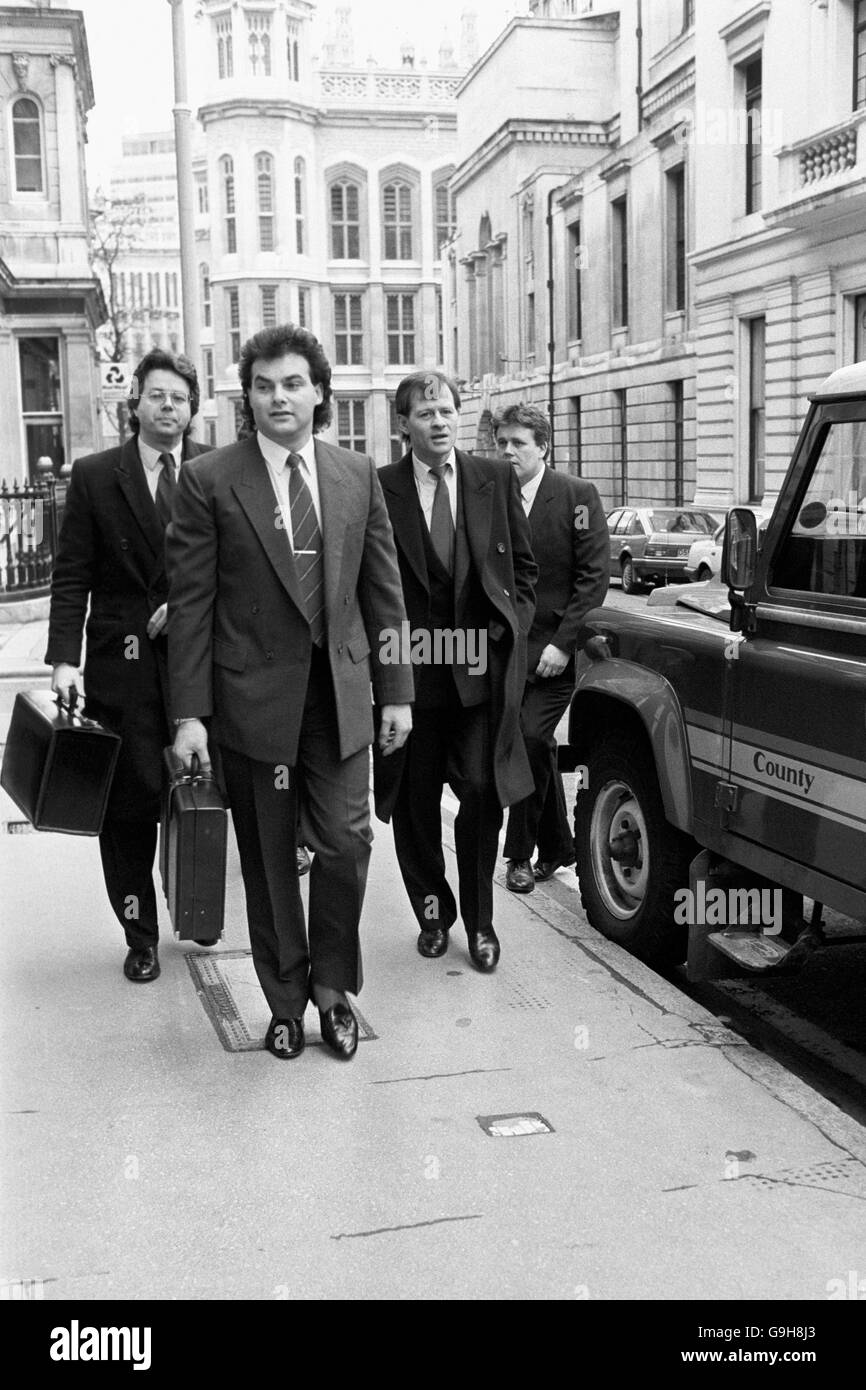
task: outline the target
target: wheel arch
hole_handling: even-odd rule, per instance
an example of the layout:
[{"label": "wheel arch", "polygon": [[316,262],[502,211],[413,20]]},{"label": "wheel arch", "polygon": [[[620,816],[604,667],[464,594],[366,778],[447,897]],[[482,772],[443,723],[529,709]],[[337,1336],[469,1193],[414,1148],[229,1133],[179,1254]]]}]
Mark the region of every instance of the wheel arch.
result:
[{"label": "wheel arch", "polygon": [[671,824],[688,834],[693,830],[693,796],[687,736],[682,711],[675,693],[669,682],[656,673],[635,664],[614,660],[602,661],[582,675],[570,708],[568,761],[574,766],[584,764],[589,750],[601,735],[614,729],[638,732],[648,745],[653,759],[666,817]]}]

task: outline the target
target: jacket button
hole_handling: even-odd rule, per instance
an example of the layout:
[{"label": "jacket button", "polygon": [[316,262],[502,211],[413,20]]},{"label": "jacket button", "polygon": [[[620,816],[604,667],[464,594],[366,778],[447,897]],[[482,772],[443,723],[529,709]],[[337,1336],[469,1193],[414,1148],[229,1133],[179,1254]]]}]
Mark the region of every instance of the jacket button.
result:
[{"label": "jacket button", "polygon": [[120,548],[123,550],[129,550],[129,541],[123,537],[120,541]]},{"label": "jacket button", "polygon": [[252,614],[258,614],[260,611],[259,605],[254,604],[251,609]]},{"label": "jacket button", "polygon": [[503,589],[503,593],[505,597],[510,597],[510,593],[507,589]]},{"label": "jacket button", "polygon": [[349,596],[347,593],[344,597],[344,605],[348,605],[350,601]]},{"label": "jacket button", "polygon": [[338,656],[343,654],[344,647],[343,649],[343,644],[338,644],[337,649]]},{"label": "jacket button", "polygon": [[268,661],[272,661],[274,658],[274,652],[270,650],[265,653],[265,659]]},{"label": "jacket button", "polygon": [[504,554],[506,550],[505,543],[500,541],[497,545],[497,552],[500,554]]}]

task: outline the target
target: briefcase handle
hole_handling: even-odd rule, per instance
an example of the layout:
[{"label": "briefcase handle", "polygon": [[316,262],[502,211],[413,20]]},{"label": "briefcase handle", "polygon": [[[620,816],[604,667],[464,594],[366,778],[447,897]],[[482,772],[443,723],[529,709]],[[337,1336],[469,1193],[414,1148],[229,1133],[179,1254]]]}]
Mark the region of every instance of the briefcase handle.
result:
[{"label": "briefcase handle", "polygon": [[185,770],[181,760],[175,752],[173,747],[169,746],[164,751],[164,762],[167,769],[171,786],[185,785],[195,782],[215,781],[215,777],[211,768],[202,769],[197,753],[192,754],[189,771]]},{"label": "briefcase handle", "polygon": [[194,753],[191,755],[189,781],[193,782],[198,781],[215,781],[212,766],[202,770],[198,754]]},{"label": "briefcase handle", "polygon": [[70,697],[68,703],[63,700],[59,692],[56,694],[56,702],[58,707],[62,712],[66,712],[70,717],[74,715],[79,699],[79,694],[76,686],[72,685],[70,688]]}]

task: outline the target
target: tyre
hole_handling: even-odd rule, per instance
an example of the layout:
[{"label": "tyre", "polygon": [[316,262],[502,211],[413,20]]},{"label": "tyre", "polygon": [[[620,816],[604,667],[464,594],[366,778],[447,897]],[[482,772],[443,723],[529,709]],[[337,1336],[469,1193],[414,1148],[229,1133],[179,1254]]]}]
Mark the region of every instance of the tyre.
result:
[{"label": "tyre", "polygon": [[713,577],[713,571],[706,565],[702,564],[699,569],[696,578],[698,582],[711,580]]},{"label": "tyre", "polygon": [[627,594],[634,594],[638,592],[642,586],[636,580],[633,563],[631,557],[624,557],[621,563],[621,579],[623,592]]},{"label": "tyre", "polygon": [[688,927],[674,923],[675,891],[689,886],[689,862],[697,850],[690,838],[667,822],[654,766],[646,744],[639,738],[623,733],[612,735],[595,747],[588,757],[585,788],[578,792],[574,814],[576,866],[584,909],[593,928],[650,964],[671,965],[685,959]]}]

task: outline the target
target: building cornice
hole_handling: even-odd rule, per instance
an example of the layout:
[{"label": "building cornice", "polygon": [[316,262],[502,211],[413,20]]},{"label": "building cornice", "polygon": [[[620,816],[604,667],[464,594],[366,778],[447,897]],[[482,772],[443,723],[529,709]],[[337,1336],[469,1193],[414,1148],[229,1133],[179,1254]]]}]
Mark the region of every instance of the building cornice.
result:
[{"label": "building cornice", "polygon": [[[54,67],[58,61],[68,63],[79,86],[84,110],[90,110],[95,102],[92,75],[83,14],[76,10],[39,10],[2,6],[0,10],[0,30],[7,29],[10,33],[10,42],[16,56],[33,57],[48,57]],[[45,35],[36,48],[19,41],[14,34],[17,29],[35,31]],[[60,55],[52,51],[52,39],[55,46],[59,32],[72,39],[73,55]],[[74,62],[69,61],[74,55]]]},{"label": "building cornice", "polygon": [[570,121],[528,120],[512,119],[504,123],[456,169],[452,179],[452,188],[457,191],[515,145],[528,144],[567,147],[581,146],[608,149],[611,142],[609,124]]},{"label": "building cornice", "polygon": [[670,107],[686,100],[695,92],[695,59],[691,59],[658,83],[647,89],[642,98],[641,108],[644,121],[650,123]]},{"label": "building cornice", "polygon": [[614,14],[565,19],[544,19],[524,16],[512,19],[506,27],[478,59],[457,87],[457,95],[461,95],[482,71],[498,50],[506,44],[517,29],[530,29],[534,31],[556,31],[617,34],[619,28],[619,14]]}]

